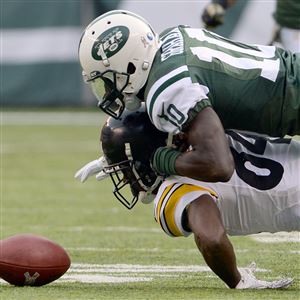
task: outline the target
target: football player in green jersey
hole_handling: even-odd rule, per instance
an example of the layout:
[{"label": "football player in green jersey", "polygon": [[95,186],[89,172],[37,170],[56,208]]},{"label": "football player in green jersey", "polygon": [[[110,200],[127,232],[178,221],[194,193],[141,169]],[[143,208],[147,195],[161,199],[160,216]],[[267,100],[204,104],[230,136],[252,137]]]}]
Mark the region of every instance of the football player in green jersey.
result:
[{"label": "football player in green jersey", "polygon": [[120,118],[125,107],[135,111],[140,105],[141,101],[145,101],[150,119],[157,129],[167,132],[171,135],[181,132],[185,133],[193,151],[183,153],[170,147],[159,148],[153,157],[153,166],[160,175],[180,175],[200,180],[216,182],[229,180],[234,170],[234,161],[224,134],[224,128],[250,131],[274,136],[295,135],[300,133],[300,54],[295,54],[273,46],[249,45],[229,40],[203,29],[180,26],[168,29],[159,36],[142,17],[127,11],[111,11],[97,18],[87,27],[82,36],[79,47],[79,56],[84,78],[90,85],[99,102],[98,106],[107,113],[116,118]]},{"label": "football player in green jersey", "polygon": [[[276,9],[273,15],[277,25],[277,28],[275,28],[273,37],[272,44],[281,44],[283,48],[291,51],[292,52],[300,52],[300,0],[276,0]],[[224,23],[224,18],[227,8],[231,7],[237,0],[212,0],[205,8],[202,14],[202,19],[204,23],[207,27],[212,29]]]}]

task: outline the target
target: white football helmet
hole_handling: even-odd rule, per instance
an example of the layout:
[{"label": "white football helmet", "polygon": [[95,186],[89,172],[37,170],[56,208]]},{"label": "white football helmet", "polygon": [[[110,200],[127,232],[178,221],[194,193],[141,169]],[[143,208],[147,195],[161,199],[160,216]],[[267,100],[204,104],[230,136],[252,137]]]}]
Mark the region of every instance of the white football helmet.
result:
[{"label": "white football helmet", "polygon": [[134,110],[138,109],[140,105],[140,101],[136,96],[139,91],[146,83],[150,69],[156,53],[160,46],[159,36],[155,32],[148,22],[141,17],[128,11],[118,10],[114,10],[100,16],[90,23],[85,30],[81,38],[79,46],[79,57],[82,68],[85,81],[90,84],[93,92],[99,102],[98,106],[108,114],[116,118],[120,117],[125,107],[130,110]]}]

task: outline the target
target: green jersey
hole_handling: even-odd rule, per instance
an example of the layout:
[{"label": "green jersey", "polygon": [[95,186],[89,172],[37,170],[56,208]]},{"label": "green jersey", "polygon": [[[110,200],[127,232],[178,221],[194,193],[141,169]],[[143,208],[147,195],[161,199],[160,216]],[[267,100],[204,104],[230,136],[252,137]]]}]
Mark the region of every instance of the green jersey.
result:
[{"label": "green jersey", "polygon": [[300,134],[300,54],[295,54],[273,46],[249,45],[232,41],[203,29],[180,26],[165,30],[161,35],[162,45],[155,58],[149,75],[145,90],[145,96],[148,113],[153,123],[159,130],[174,133],[184,130],[197,113],[207,106],[212,106],[220,118],[224,128],[251,131],[276,136]]}]

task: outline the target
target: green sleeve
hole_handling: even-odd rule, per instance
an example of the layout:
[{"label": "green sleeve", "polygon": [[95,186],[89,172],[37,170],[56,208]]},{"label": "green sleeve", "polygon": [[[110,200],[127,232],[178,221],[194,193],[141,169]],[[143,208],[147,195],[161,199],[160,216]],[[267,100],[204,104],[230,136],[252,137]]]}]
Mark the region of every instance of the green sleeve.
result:
[{"label": "green sleeve", "polygon": [[182,125],[182,131],[187,131],[191,123],[198,114],[201,111],[205,108],[207,107],[211,107],[212,105],[209,99],[204,99],[203,101],[197,102],[195,106],[189,110],[188,114],[188,118],[186,122]]}]

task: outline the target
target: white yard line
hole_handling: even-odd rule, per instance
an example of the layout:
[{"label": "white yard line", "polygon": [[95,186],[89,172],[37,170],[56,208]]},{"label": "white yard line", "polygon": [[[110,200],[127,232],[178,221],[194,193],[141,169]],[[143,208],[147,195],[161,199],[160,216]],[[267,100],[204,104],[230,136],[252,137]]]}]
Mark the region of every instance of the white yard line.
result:
[{"label": "white yard line", "polygon": [[[170,278],[175,278],[184,273],[185,275],[197,273],[208,273],[203,276],[206,277],[215,277],[209,267],[205,266],[195,265],[147,265],[115,264],[91,264],[73,263],[67,273],[54,283],[72,282],[89,283],[117,283],[142,282],[151,281],[156,278],[161,278],[165,277]],[[257,272],[269,272],[270,270],[257,268]],[[0,284],[5,284],[6,282],[0,279]]]},{"label": "white yard line", "polygon": [[[177,273],[184,273],[207,272],[211,272],[210,268],[206,266],[194,265],[184,265],[180,266],[164,265],[147,265],[115,264],[87,264],[73,263],[69,271],[71,273],[108,273],[112,274],[117,273]],[[265,268],[261,270],[266,271]]]},{"label": "white yard line", "polygon": [[256,241],[264,243],[284,243],[288,242],[299,243],[300,241],[300,232],[292,232],[288,233],[284,232],[280,232],[272,234],[270,233],[262,233],[254,235],[249,236]]},{"label": "white yard line", "polygon": [[[188,249],[182,248],[171,249],[153,248],[105,248],[99,247],[101,248],[95,247],[69,247],[65,249],[68,251],[89,252],[116,252],[120,251],[137,252],[147,252],[151,253],[166,252],[166,251],[174,253],[198,253],[198,251],[195,246],[195,248]],[[284,253],[293,254],[300,254],[300,250],[285,250],[266,249],[262,250],[256,250],[257,253],[276,253],[280,254]],[[245,249],[235,249],[236,254],[237,253],[246,253],[253,250]]]},{"label": "white yard line", "polygon": [[[197,273],[206,273],[203,277],[216,277],[207,266],[191,265],[184,266],[156,265],[140,265],[118,264],[115,265],[111,264],[104,265],[94,264],[72,264],[72,265],[68,272],[56,282],[67,282],[98,283],[119,283],[153,281],[156,277],[161,278],[165,277],[170,278],[176,278],[180,274],[184,273],[185,275]],[[271,270],[261,269],[257,269],[258,272],[268,272]]]},{"label": "white yard line", "polygon": [[66,274],[60,279],[56,282],[70,282],[91,283],[119,283],[138,282],[142,282],[151,281],[154,279],[151,277],[137,277],[117,276],[111,276],[92,274]]}]

